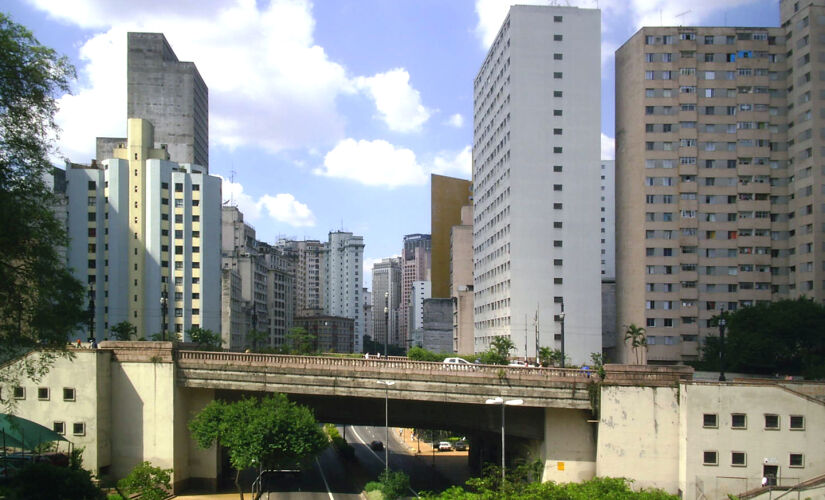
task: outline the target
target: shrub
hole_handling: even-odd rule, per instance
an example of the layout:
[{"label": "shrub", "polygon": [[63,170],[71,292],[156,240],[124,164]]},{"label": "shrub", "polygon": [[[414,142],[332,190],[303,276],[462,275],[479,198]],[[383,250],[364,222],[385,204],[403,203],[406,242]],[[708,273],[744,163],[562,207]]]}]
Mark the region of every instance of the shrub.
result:
[{"label": "shrub", "polygon": [[142,500],[164,500],[168,495],[168,490],[171,489],[171,469],[164,469],[152,466],[150,462],[144,461],[133,469],[127,476],[118,482],[118,486],[125,494],[139,494]]}]

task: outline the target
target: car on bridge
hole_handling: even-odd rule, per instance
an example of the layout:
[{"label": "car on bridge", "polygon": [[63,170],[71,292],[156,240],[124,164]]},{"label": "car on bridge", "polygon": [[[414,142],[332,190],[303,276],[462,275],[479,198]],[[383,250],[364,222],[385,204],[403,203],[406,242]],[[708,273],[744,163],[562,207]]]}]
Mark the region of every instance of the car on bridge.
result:
[{"label": "car on bridge", "polygon": [[473,364],[464,359],[459,357],[450,357],[445,359],[444,359],[443,363],[445,364],[452,365],[471,365]]}]

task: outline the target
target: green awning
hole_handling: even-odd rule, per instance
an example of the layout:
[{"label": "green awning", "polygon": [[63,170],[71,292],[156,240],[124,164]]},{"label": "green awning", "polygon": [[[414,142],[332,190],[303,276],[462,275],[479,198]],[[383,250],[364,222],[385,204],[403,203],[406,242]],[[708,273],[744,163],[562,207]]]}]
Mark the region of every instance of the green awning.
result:
[{"label": "green awning", "polygon": [[58,441],[67,441],[63,436],[46,427],[29,420],[9,414],[0,414],[0,447],[5,439],[5,447],[20,448],[27,450],[35,450],[40,444]]}]

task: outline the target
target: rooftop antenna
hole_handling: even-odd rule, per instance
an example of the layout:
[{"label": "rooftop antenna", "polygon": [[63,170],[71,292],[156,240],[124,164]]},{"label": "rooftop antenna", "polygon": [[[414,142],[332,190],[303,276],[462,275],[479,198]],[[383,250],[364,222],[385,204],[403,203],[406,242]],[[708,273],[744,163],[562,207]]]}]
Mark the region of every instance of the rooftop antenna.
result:
[{"label": "rooftop antenna", "polygon": [[[675,15],[676,18],[680,18],[693,11],[691,10],[687,10],[679,14]],[[683,25],[682,22],[681,18],[679,21],[681,27]]]},{"label": "rooftop antenna", "polygon": [[[230,172],[230,183],[234,185],[234,181],[236,172],[234,168],[234,161],[233,164],[232,168]],[[234,202],[234,190],[230,188],[230,196],[229,205],[232,206],[236,206]]]}]

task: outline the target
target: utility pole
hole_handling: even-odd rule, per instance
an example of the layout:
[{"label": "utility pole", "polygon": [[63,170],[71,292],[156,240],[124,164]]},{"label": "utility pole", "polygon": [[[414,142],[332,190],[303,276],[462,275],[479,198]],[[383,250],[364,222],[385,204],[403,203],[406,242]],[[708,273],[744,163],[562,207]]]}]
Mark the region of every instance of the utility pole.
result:
[{"label": "utility pole", "polygon": [[537,306],[535,317],[535,359],[536,365],[538,365],[539,357],[540,344],[539,333],[539,303]]}]

